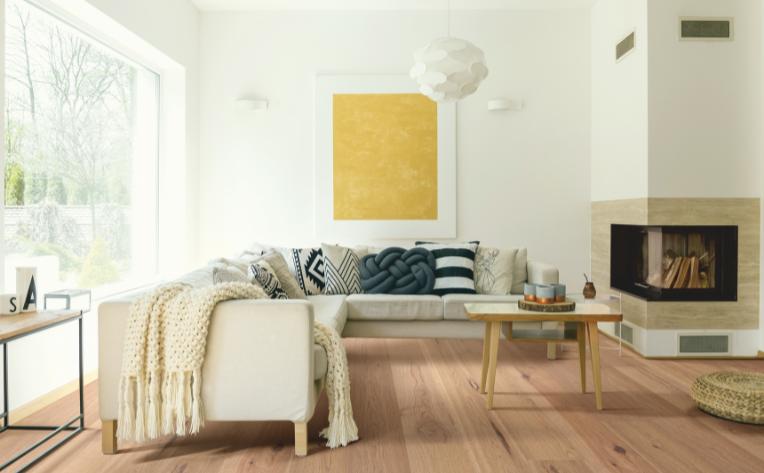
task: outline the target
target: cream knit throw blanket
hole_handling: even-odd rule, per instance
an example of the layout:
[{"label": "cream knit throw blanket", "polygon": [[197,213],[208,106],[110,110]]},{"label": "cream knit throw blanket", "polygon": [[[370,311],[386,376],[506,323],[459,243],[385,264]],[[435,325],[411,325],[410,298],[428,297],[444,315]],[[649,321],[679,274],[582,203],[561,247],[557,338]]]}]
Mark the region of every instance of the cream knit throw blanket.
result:
[{"label": "cream knit throw blanket", "polygon": [[[197,433],[204,422],[201,394],[202,368],[210,319],[216,303],[227,300],[268,298],[261,288],[253,284],[237,282],[213,285],[195,289],[185,284],[173,283],[160,286],[135,302],[132,307],[125,337],[120,387],[120,398],[118,418],[118,438],[141,442],[169,434],[183,435]],[[327,352],[328,364],[326,386],[329,403],[329,426],[321,432],[330,448],[345,446],[358,438],[350,400],[350,386],[346,354],[337,331],[315,321],[314,328],[314,340]]]}]

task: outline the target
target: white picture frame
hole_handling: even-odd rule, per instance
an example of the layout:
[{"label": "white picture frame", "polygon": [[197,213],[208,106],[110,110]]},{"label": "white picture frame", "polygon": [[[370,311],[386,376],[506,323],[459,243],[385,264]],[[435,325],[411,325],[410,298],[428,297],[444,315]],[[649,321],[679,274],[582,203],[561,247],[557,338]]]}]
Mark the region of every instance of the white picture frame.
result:
[{"label": "white picture frame", "polygon": [[335,220],[333,213],[334,208],[333,171],[333,94],[396,93],[419,93],[416,83],[406,75],[391,74],[387,75],[342,75],[320,74],[316,76],[315,93],[315,151],[314,168],[315,183],[314,190],[315,213],[314,217],[316,237],[325,241],[353,241],[360,242],[382,239],[456,238],[456,104],[438,104],[437,110],[438,182],[438,203],[437,220]]}]

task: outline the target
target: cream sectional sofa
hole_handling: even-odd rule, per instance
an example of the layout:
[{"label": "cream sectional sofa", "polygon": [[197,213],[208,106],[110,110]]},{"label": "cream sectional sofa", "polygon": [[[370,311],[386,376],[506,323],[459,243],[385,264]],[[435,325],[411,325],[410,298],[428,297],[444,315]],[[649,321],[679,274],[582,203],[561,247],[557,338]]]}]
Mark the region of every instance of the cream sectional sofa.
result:
[{"label": "cream sectional sofa", "polygon": [[[513,302],[522,296],[461,295],[431,296],[354,294],[310,296],[305,300],[240,300],[223,302],[217,305],[212,317],[203,372],[203,392],[205,419],[212,421],[292,421],[295,425],[295,451],[298,456],[307,453],[306,425],[312,416],[322,388],[327,366],[325,351],[313,342],[313,321],[318,320],[348,337],[481,338],[484,331],[482,324],[467,320],[463,303],[474,301]],[[104,301],[99,307],[99,400],[104,453],[114,453],[118,450],[115,436],[123,340],[131,303],[139,294]],[[528,281],[535,283],[558,283],[558,270],[551,265],[527,262]],[[541,329],[530,325],[529,330]]]}]

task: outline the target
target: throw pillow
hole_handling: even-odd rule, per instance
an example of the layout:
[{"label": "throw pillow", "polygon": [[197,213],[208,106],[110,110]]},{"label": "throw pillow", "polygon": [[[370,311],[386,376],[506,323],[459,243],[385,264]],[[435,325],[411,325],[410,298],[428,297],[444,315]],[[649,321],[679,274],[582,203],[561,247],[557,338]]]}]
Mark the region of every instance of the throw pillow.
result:
[{"label": "throw pillow", "polygon": [[322,244],[322,250],[324,265],[325,284],[323,289],[323,293],[328,295],[351,294],[356,294],[361,292],[361,284],[359,268],[360,259],[356,252],[352,249],[335,245]]},{"label": "throw pillow", "polygon": [[518,249],[501,249],[489,247],[479,246],[476,253],[475,264],[475,280],[476,292],[479,294],[502,295],[510,294],[513,287],[513,277],[515,261]]},{"label": "throw pillow", "polygon": [[281,253],[275,252],[269,252],[254,261],[263,261],[268,263],[275,273],[284,290],[290,299],[306,299],[305,293],[301,287],[295,276],[291,273],[288,265]]},{"label": "throw pillow", "polygon": [[527,248],[522,248],[517,251],[514,263],[513,270],[513,276],[511,294],[522,294],[524,289],[523,284],[528,281],[527,268]]},{"label": "throw pillow", "polygon": [[213,284],[218,284],[228,282],[249,282],[248,276],[237,267],[232,265],[226,266],[221,265],[213,267],[212,277]]},{"label": "throw pillow", "polygon": [[261,259],[251,264],[250,269],[250,273],[253,282],[260,285],[268,296],[272,299],[287,299],[289,298],[286,292],[282,286],[273,268],[265,260]]},{"label": "throw pillow", "polygon": [[214,284],[213,278],[214,266],[208,265],[189,272],[177,278],[175,282],[187,284],[194,288],[198,288],[208,286]]},{"label": "throw pillow", "polygon": [[362,257],[360,267],[361,284],[365,293],[380,294],[431,294],[435,284],[435,277],[436,263],[434,255],[426,249],[420,247],[407,250],[395,246],[384,250],[377,254],[372,254]]},{"label": "throw pillow", "polygon": [[298,282],[300,287],[306,295],[320,295],[325,284],[324,265],[322,252],[321,248],[296,248],[292,249],[280,249],[279,251],[287,262],[290,272],[294,275]]},{"label": "throw pillow", "polygon": [[430,250],[434,255],[436,264],[435,279],[433,294],[442,295],[458,293],[465,294],[475,294],[474,268],[475,256],[478,246],[478,242],[443,244],[416,242],[417,246]]}]

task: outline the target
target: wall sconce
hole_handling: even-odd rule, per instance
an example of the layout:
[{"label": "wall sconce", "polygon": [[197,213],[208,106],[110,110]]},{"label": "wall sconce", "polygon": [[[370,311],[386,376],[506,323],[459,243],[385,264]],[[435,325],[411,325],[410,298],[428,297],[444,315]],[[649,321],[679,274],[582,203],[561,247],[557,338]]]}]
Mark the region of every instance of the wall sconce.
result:
[{"label": "wall sconce", "polygon": [[243,98],[238,98],[235,102],[236,109],[244,111],[251,111],[268,110],[268,101],[263,99]]},{"label": "wall sconce", "polygon": [[494,99],[490,99],[487,104],[487,109],[490,111],[519,111],[523,109],[524,105],[523,100],[516,100],[501,98],[496,98]]}]

